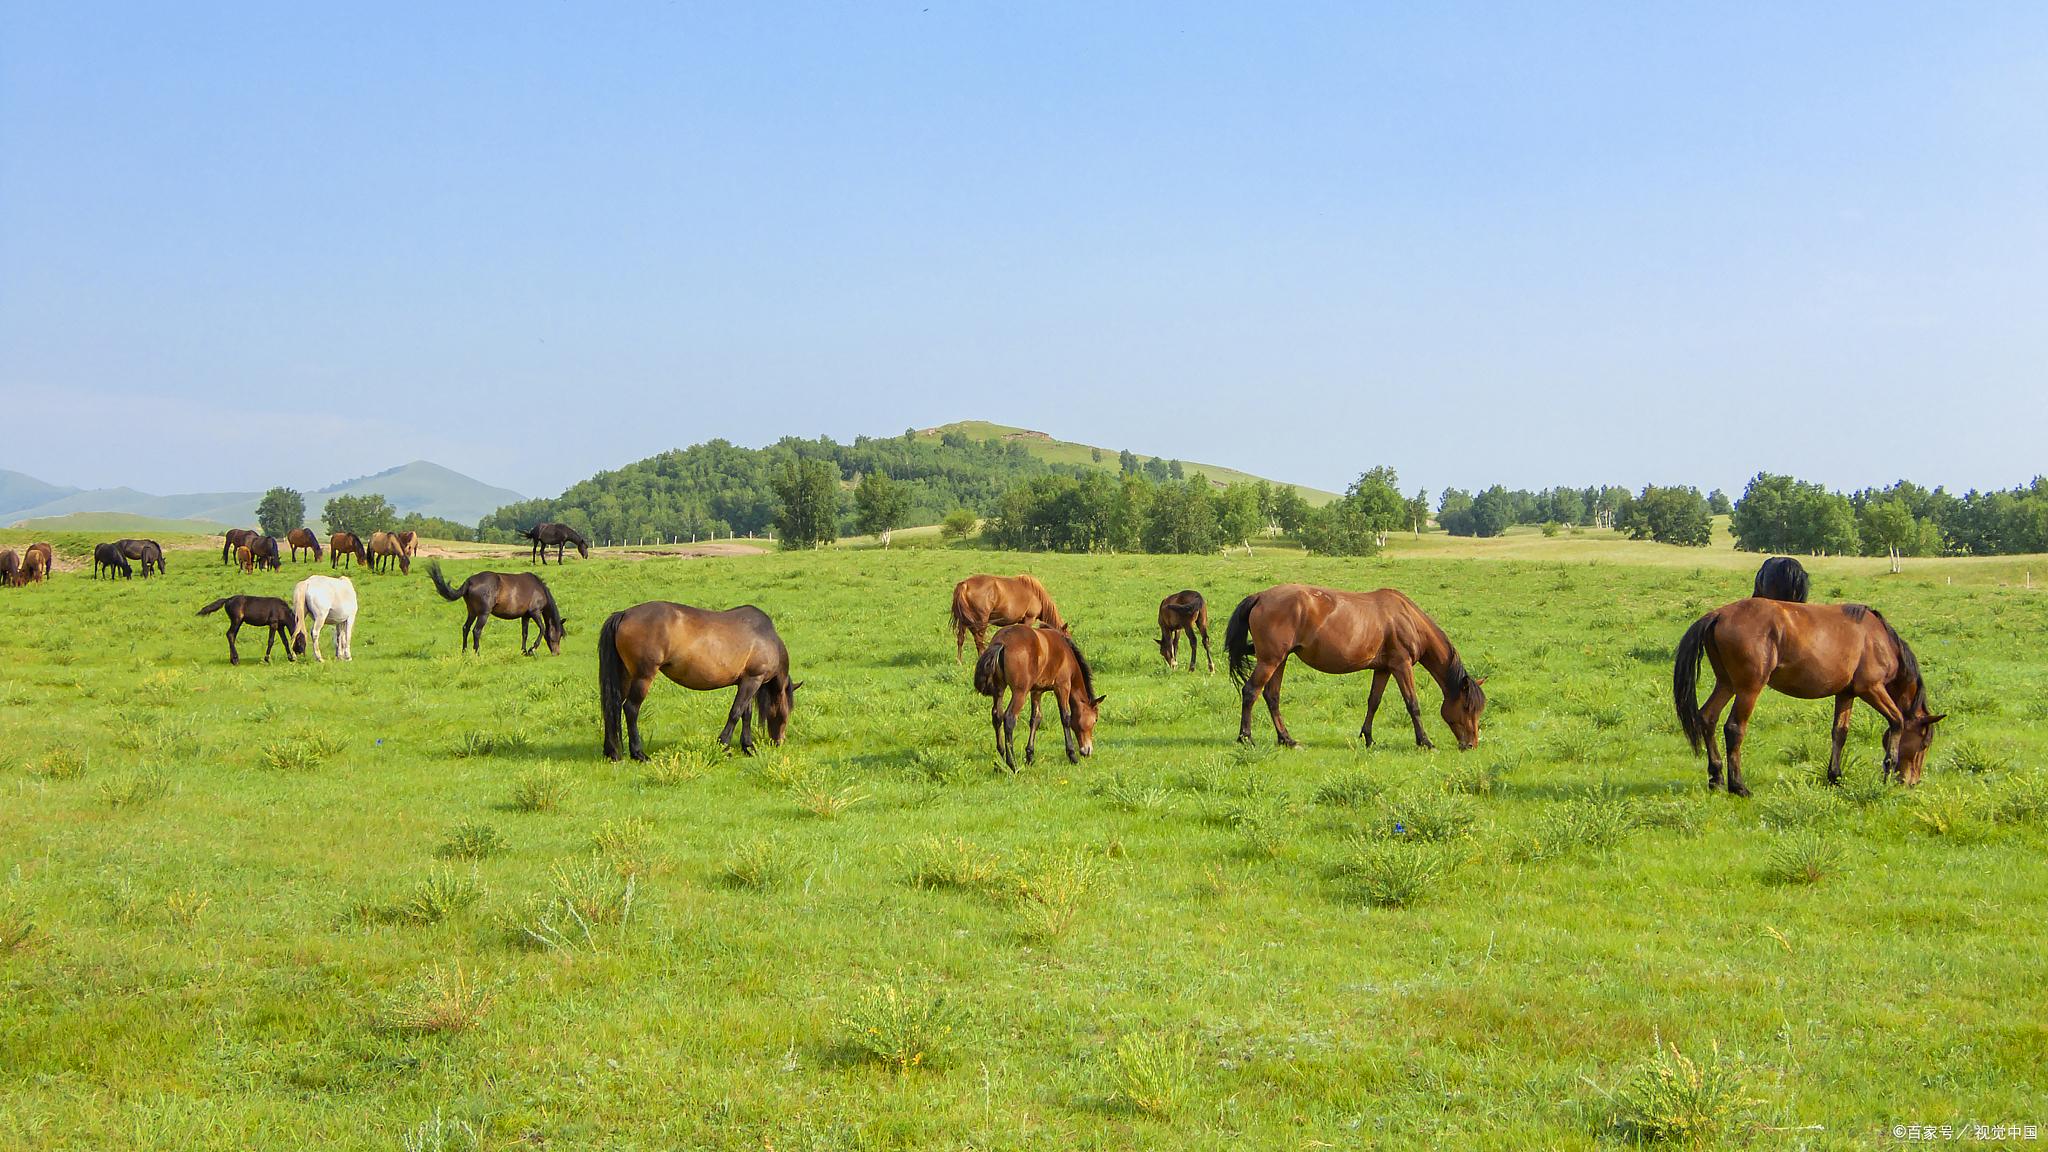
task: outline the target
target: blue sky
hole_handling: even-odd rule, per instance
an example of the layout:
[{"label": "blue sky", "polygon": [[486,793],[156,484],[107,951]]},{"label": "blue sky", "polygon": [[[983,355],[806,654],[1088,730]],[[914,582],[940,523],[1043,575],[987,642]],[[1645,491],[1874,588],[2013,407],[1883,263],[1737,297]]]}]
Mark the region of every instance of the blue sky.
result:
[{"label": "blue sky", "polygon": [[528,493],[549,494],[598,469],[718,435],[753,445],[787,434],[853,436],[979,417],[1331,487],[1386,462],[1411,486],[1680,482],[1731,489],[1762,468],[1853,487],[1905,477],[1957,487],[2019,484],[2042,470],[2048,394],[2048,5],[1397,5],[861,4],[40,5],[0,0],[0,464],[60,482],[168,491],[320,484],[422,456]]}]

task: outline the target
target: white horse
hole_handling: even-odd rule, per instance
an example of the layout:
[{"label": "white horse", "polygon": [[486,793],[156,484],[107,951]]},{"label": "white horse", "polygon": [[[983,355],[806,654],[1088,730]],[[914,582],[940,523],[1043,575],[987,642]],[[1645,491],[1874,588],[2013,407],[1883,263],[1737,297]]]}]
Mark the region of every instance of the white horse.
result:
[{"label": "white horse", "polygon": [[295,645],[310,632],[311,650],[317,661],[322,661],[320,650],[320,632],[329,620],[336,624],[336,652],[339,660],[352,660],[352,634],[358,608],[355,588],[348,578],[313,575],[299,582],[294,589],[293,606],[297,621],[294,632]]}]

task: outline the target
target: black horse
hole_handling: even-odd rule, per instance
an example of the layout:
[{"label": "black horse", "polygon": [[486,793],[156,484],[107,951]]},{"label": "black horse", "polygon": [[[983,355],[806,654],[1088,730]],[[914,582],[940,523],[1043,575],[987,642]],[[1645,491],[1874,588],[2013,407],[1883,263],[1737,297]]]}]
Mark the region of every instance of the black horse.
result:
[{"label": "black horse", "polygon": [[245,543],[250,550],[256,569],[268,568],[281,571],[282,563],[278,541],[275,537],[265,535],[248,538]]},{"label": "black horse", "polygon": [[[519,619],[522,625],[522,652],[530,656],[544,641],[552,654],[558,654],[565,623],[548,586],[536,574],[484,572],[473,573],[459,587],[448,584],[437,561],[429,564],[429,574],[439,594],[448,601],[464,600],[468,612],[463,629],[463,643],[480,653],[481,635],[490,618]],[[528,645],[529,627],[537,626],[541,635]]]},{"label": "black horse", "polygon": [[1766,560],[1759,568],[1754,584],[1753,597],[1802,603],[1807,601],[1809,584],[1808,575],[1796,559],[1789,557],[1773,557]]},{"label": "black horse", "polygon": [[273,646],[282,638],[289,659],[293,660],[306,649],[304,637],[296,638],[298,618],[291,604],[277,597],[237,595],[214,601],[199,610],[197,614],[203,616],[225,609],[230,621],[227,634],[232,664],[239,664],[236,635],[244,623],[268,628],[264,661],[269,662]]},{"label": "black horse", "polygon": [[557,549],[557,563],[561,564],[566,546],[574,544],[583,559],[589,558],[589,544],[585,537],[567,525],[553,522],[541,522],[521,534],[532,543],[530,562],[535,560],[544,565],[546,548],[552,546]]},{"label": "black horse", "polygon": [[103,569],[110,580],[118,573],[120,577],[133,579],[133,569],[118,543],[103,543],[95,546],[94,553],[94,579],[98,578]]},{"label": "black horse", "polygon": [[163,550],[157,541],[144,539],[123,539],[116,542],[116,546],[128,560],[140,562],[142,575],[146,578],[165,570]]}]

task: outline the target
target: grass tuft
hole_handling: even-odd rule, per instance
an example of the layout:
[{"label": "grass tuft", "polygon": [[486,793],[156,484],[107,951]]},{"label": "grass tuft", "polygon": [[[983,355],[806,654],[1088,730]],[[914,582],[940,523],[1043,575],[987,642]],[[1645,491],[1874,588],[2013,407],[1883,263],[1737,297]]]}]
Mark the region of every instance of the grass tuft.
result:
[{"label": "grass tuft", "polygon": [[1194,1040],[1185,1033],[1132,1033],[1119,1038],[1111,1053],[1108,1068],[1112,1101],[1146,1115],[1164,1119],[1180,1109],[1185,1102],[1195,1073],[1198,1050]]},{"label": "grass tuft", "polygon": [[765,836],[732,843],[717,870],[717,878],[727,886],[750,891],[767,891],[789,886],[809,863],[805,856],[777,836]]},{"label": "grass tuft", "polygon": [[643,768],[643,779],[647,784],[657,787],[675,787],[699,779],[709,770],[712,760],[704,753],[696,749],[673,748],[651,756]]},{"label": "grass tuft", "polygon": [[480,984],[456,963],[446,968],[437,966],[387,999],[383,1015],[386,1027],[393,1031],[422,1035],[461,1033],[477,1025],[489,1013],[494,1001],[493,992]]},{"label": "grass tuft", "polygon": [[1764,874],[1767,883],[1782,885],[1815,885],[1828,878],[1839,874],[1843,869],[1844,852],[1841,846],[1816,830],[1804,829],[1785,834],[1772,848],[1765,863]]},{"label": "grass tuft", "polygon": [[1095,856],[1083,851],[1053,856],[1040,860],[1016,880],[1016,900],[1023,922],[1023,933],[1028,939],[1048,944],[1065,937],[1076,921],[1086,898],[1101,876],[1101,866]]},{"label": "grass tuft", "polygon": [[996,855],[962,837],[933,835],[898,850],[907,880],[913,887],[929,890],[993,891],[1003,882],[1002,864]]},{"label": "grass tuft", "polygon": [[543,765],[521,774],[516,781],[509,802],[510,807],[517,811],[532,813],[556,811],[566,798],[573,784],[573,778],[565,768],[557,765]]},{"label": "grass tuft", "polygon": [[944,1060],[965,1014],[945,993],[911,985],[899,975],[896,980],[870,985],[857,995],[840,1021],[853,1049],[867,1059],[903,1074],[915,1068],[928,1067]]},{"label": "grass tuft", "polygon": [[1395,908],[1407,907],[1427,897],[1443,879],[1446,867],[1438,849],[1409,841],[1379,838],[1365,838],[1357,841],[1339,866],[1339,876],[1354,898],[1371,906]]},{"label": "grass tuft", "polygon": [[441,857],[473,860],[487,858],[501,854],[508,846],[506,839],[493,825],[479,821],[465,821],[452,828],[434,854]]},{"label": "grass tuft", "polygon": [[1716,1143],[1748,1107],[1757,1102],[1745,1096],[1739,1069],[1722,1059],[1716,1044],[1705,1063],[1696,1062],[1673,1047],[1661,1049],[1617,1091],[1615,1124],[1625,1139],[1640,1143],[1665,1143],[1697,1147]]},{"label": "grass tuft", "polygon": [[103,801],[112,809],[146,807],[167,796],[172,785],[169,776],[160,770],[148,769],[125,774],[112,780],[104,781],[99,785],[99,793]]},{"label": "grass tuft", "polygon": [[439,923],[477,904],[486,895],[486,889],[480,877],[473,871],[466,875],[447,869],[436,869],[417,882],[391,909],[393,919],[420,925]]}]

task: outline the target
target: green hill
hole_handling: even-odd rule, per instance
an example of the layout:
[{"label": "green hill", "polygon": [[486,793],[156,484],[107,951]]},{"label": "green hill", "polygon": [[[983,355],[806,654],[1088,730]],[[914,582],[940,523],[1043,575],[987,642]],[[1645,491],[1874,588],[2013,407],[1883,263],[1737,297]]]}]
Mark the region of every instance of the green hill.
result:
[{"label": "green hill", "polygon": [[[1020,443],[1030,455],[1049,464],[1096,468],[1114,473],[1120,471],[1120,450],[1056,439],[1043,432],[980,421],[961,421],[918,431],[917,437],[937,440],[949,433],[960,433],[972,440]],[[1183,471],[1202,475],[1219,487],[1235,483],[1258,482],[1262,477],[1222,466],[1183,460]],[[1296,484],[1292,485],[1308,504],[1319,506],[1336,499],[1338,494]],[[1141,465],[1155,457],[1136,454]],[[1288,481],[1267,479],[1270,484],[1283,485]]]},{"label": "green hill", "polygon": [[70,532],[99,534],[123,537],[143,537],[216,534],[225,531],[228,525],[200,519],[175,519],[116,512],[78,512],[30,519],[16,523],[13,527],[30,533],[55,534]]}]

